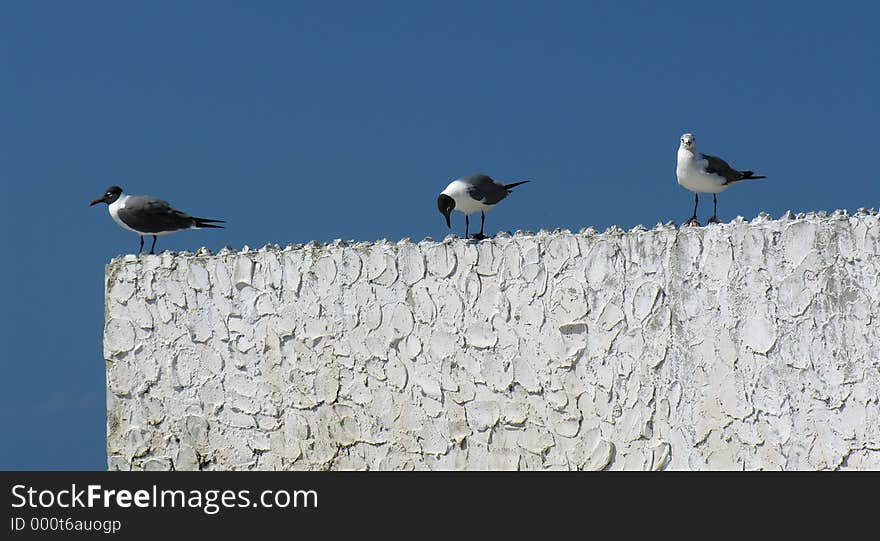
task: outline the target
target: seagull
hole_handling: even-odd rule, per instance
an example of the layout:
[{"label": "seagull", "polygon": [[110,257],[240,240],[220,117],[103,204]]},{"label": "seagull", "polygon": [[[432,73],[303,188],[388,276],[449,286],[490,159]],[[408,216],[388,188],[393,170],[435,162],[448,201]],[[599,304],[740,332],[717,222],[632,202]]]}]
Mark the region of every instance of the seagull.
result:
[{"label": "seagull", "polygon": [[765,176],[756,176],[753,171],[740,171],[732,168],[729,164],[719,157],[696,152],[695,138],[691,133],[684,133],[680,139],[680,145],[677,155],[677,163],[676,174],[679,185],[695,193],[695,205],[693,215],[687,224],[700,226],[697,217],[698,193],[712,193],[714,206],[713,215],[707,223],[717,223],[717,195],[739,181],[766,178]]},{"label": "seagull", "polygon": [[469,215],[479,211],[481,215],[481,228],[479,233],[473,235],[473,239],[482,239],[486,238],[483,232],[486,211],[491,209],[508,195],[514,187],[529,182],[528,180],[507,184],[495,180],[484,174],[475,174],[462,177],[452,181],[440,194],[437,201],[439,211],[445,217],[447,226],[451,228],[450,215],[453,208],[465,214],[466,222],[465,238],[468,238],[469,222]]},{"label": "seagull", "polygon": [[121,187],[117,186],[110,186],[102,196],[92,201],[89,206],[107,202],[110,216],[118,225],[127,230],[137,233],[140,238],[139,255],[143,248],[144,236],[149,235],[153,237],[152,245],[149,253],[153,255],[157,236],[188,229],[213,228],[224,228],[214,223],[226,223],[220,220],[193,217],[179,210],[172,208],[166,201],[152,197],[125,195]]}]

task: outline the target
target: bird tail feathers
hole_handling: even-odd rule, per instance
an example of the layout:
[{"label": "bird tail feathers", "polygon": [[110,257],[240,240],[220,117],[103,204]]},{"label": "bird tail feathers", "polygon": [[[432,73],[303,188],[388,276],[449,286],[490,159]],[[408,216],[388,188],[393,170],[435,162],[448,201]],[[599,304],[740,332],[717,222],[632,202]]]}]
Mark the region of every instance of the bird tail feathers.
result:
[{"label": "bird tail feathers", "polygon": [[753,171],[742,171],[743,175],[744,175],[742,179],[743,180],[763,179],[768,177],[759,175],[755,176]]},{"label": "bird tail feathers", "polygon": [[226,223],[222,220],[209,219],[193,217],[193,219],[197,228],[224,228],[224,226],[218,225],[212,225],[218,223]]},{"label": "bird tail feathers", "polygon": [[521,181],[504,185],[505,190],[509,190],[513,188],[522,184],[530,182],[529,180],[524,180],[526,181]]}]

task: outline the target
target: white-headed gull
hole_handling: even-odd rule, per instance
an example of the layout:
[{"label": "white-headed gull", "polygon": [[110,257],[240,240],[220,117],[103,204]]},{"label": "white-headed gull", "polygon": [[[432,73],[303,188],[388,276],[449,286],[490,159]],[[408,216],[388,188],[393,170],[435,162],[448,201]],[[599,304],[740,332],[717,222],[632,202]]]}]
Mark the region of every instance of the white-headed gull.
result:
[{"label": "white-headed gull", "polygon": [[680,139],[680,145],[677,155],[677,165],[676,172],[678,183],[685,188],[695,193],[695,205],[693,215],[687,224],[698,225],[697,217],[698,193],[712,193],[714,206],[712,216],[708,222],[717,224],[717,195],[739,181],[766,178],[765,176],[756,176],[753,171],[742,171],[734,169],[725,161],[718,157],[697,152],[695,142],[695,137],[689,133],[684,133]]}]

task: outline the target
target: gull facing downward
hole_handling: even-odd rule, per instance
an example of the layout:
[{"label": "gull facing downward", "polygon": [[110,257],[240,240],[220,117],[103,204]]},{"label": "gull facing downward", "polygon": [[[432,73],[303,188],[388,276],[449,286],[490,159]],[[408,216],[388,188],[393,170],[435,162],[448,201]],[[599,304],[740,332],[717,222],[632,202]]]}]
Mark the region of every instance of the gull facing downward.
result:
[{"label": "gull facing downward", "polygon": [[469,215],[476,212],[481,212],[481,227],[480,232],[473,235],[474,240],[487,238],[484,234],[485,211],[492,209],[511,192],[512,188],[530,181],[523,181],[507,184],[492,179],[484,173],[464,176],[453,181],[440,193],[437,201],[438,209],[445,218],[447,226],[451,228],[450,216],[452,209],[457,210],[465,214],[466,223],[465,238],[468,238],[469,226]]}]

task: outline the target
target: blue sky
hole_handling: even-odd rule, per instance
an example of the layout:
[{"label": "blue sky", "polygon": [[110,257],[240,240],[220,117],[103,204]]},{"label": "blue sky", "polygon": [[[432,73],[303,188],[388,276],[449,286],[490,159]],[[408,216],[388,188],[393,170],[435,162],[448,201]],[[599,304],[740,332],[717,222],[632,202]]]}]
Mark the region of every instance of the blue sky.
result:
[{"label": "blue sky", "polygon": [[[450,232],[436,208],[436,195],[456,176],[482,171],[505,181],[532,179],[487,216],[486,231],[630,227],[689,218],[694,196],[677,185],[674,170],[679,135],[694,132],[699,149],[770,177],[721,193],[718,213],[723,222],[741,216],[880,206],[880,181],[876,168],[880,50],[878,3],[686,2],[39,2],[5,2],[0,10],[0,149],[5,241],[0,278],[5,290],[1,324],[4,378],[0,379],[0,469],[105,469],[105,369],[101,348],[104,265],[115,255],[137,251],[137,237],[115,226],[104,208],[87,205],[113,183],[130,193],[158,196],[195,215],[228,220],[227,230],[185,232],[159,239],[158,249],[184,250],[353,239],[442,238]],[[705,196],[699,213],[703,223],[711,212],[711,197]],[[453,232],[462,233],[463,217],[454,213]]]}]

